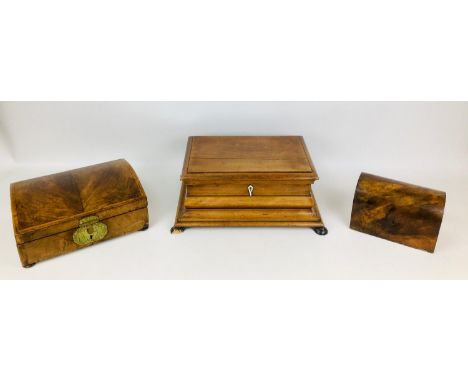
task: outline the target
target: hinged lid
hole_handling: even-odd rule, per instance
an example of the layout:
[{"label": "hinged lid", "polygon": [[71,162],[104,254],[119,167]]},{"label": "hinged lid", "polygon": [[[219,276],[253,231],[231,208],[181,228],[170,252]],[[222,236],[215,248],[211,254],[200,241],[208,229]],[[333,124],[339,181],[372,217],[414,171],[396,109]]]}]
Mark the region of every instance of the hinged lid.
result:
[{"label": "hinged lid", "polygon": [[146,207],[147,203],[146,195],[134,170],[126,160],[122,159],[113,161],[64,172],[23,181],[11,184],[10,188],[14,230],[16,239],[18,244],[38,239],[79,227],[82,219],[92,216],[96,219],[102,220],[138,209]]},{"label": "hinged lid", "polygon": [[209,181],[217,180],[222,181],[227,178],[234,180],[262,179],[267,180],[291,180],[312,181],[319,179],[302,137],[298,136],[196,136],[189,139],[184,167],[181,179],[188,182],[193,181],[199,182],[204,180]]}]

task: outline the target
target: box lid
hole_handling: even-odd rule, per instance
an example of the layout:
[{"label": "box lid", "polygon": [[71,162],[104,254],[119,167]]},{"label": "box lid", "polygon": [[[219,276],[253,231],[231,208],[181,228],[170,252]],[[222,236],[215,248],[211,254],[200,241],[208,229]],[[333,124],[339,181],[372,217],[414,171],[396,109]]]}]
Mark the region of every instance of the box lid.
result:
[{"label": "box lid", "polygon": [[23,243],[59,233],[78,227],[81,219],[90,216],[96,216],[101,220],[129,212],[147,206],[147,201],[145,193],[137,176],[130,164],[123,159],[113,161],[14,183],[10,185],[11,204],[15,236],[18,244]]},{"label": "box lid", "polygon": [[181,178],[185,181],[195,180],[199,181],[204,180],[243,179],[306,180],[315,181],[318,177],[303,138],[299,136],[196,136],[189,138],[183,172]]}]

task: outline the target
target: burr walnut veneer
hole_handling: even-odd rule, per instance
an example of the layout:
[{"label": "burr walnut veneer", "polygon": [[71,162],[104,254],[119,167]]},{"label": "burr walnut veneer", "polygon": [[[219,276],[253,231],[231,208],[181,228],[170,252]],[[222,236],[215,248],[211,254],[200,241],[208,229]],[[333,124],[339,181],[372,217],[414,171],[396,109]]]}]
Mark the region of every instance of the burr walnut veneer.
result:
[{"label": "burr walnut veneer", "polygon": [[70,252],[110,238],[148,228],[147,198],[138,178],[134,171],[127,161],[122,159],[65,172],[14,183],[10,187],[14,231],[21,262],[24,267],[28,267],[40,261]]},{"label": "burr walnut veneer", "polygon": [[350,228],[362,232],[412,247],[430,252],[434,252],[444,212],[446,193],[369,174],[362,173],[357,184],[353,204]]},{"label": "burr walnut veneer", "polygon": [[178,233],[189,227],[261,226],[313,227],[319,234],[327,234],[310,187],[318,177],[302,137],[294,136],[250,136],[246,137],[206,136],[189,137],[186,151],[186,155],[181,178],[182,183],[175,225],[170,232]]}]

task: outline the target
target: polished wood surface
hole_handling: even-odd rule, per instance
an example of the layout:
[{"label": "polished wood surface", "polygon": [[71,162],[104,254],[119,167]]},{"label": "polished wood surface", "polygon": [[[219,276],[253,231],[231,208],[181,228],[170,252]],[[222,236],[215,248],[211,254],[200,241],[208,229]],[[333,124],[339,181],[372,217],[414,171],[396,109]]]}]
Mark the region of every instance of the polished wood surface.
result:
[{"label": "polished wood surface", "polygon": [[194,137],[193,139],[188,168],[189,173],[243,172],[312,172],[313,170],[301,137],[292,136],[280,137],[273,137]]},{"label": "polished wood surface", "polygon": [[[73,240],[73,235],[76,229],[73,229],[50,236],[45,237],[34,241],[24,243],[18,245],[18,250],[22,264],[26,266],[80,249],[85,248],[93,244],[81,246],[76,244]],[[148,212],[147,208],[142,208],[125,214],[116,216],[101,221],[107,225],[108,233],[102,241],[112,239],[126,234],[145,229],[148,224]]]},{"label": "polished wood surface", "polygon": [[34,179],[19,182],[11,185],[11,190],[13,198],[13,202],[12,206],[16,212],[17,219],[16,226],[19,232],[62,219],[74,216],[84,211],[79,191],[70,173],[61,173],[54,176],[46,176]]},{"label": "polished wood surface", "polygon": [[255,172],[249,172],[235,173],[229,172],[231,173],[183,173],[181,176],[181,181],[188,185],[218,184],[224,182],[228,179],[232,182],[246,182],[250,183],[254,181],[257,182],[283,181],[289,183],[294,183],[301,182],[311,184],[318,179],[317,174],[312,172],[277,172],[273,173]]},{"label": "polished wood surface", "polygon": [[412,247],[430,252],[434,252],[444,211],[446,196],[444,192],[434,190],[369,174],[362,173],[358,181],[354,198],[350,225],[352,229]]},{"label": "polished wood surface", "polygon": [[[89,216],[97,216],[101,221],[141,209],[145,211],[147,207],[147,199],[139,180],[131,166],[123,159],[82,168],[14,183],[10,185],[11,202],[14,230],[18,248],[23,254],[21,258],[23,265],[29,265],[38,261],[40,251],[44,259],[56,256],[71,249],[70,245],[62,246],[60,250],[50,243],[57,237],[65,232],[76,230],[80,224],[80,220]],[[28,259],[28,253],[35,252],[34,259]],[[116,236],[116,232],[109,232],[106,238]],[[49,243],[46,247],[40,247],[42,242]],[[123,227],[119,230],[125,231],[127,227]],[[47,241],[39,241],[47,237]]]},{"label": "polished wood surface", "polygon": [[313,206],[313,202],[310,196],[257,196],[253,197],[245,196],[235,197],[229,196],[203,196],[197,197],[187,197],[185,200],[185,204],[186,208],[310,208]]},{"label": "polished wood surface", "polygon": [[315,228],[323,227],[323,222],[320,220],[312,221],[314,220],[306,220],[302,221],[298,220],[290,221],[285,220],[279,221],[247,221],[225,220],[221,222],[213,220],[209,220],[203,221],[198,220],[193,222],[189,221],[184,221],[183,225],[177,225],[172,228],[175,229],[179,228],[202,227],[292,227]]},{"label": "polished wood surface", "polygon": [[258,221],[266,222],[273,221],[317,221],[320,219],[312,208],[304,209],[287,209],[277,208],[275,209],[187,209],[181,217],[181,221],[203,221],[207,220],[214,221],[239,221],[243,222]]},{"label": "polished wood surface", "polygon": [[[241,183],[211,184],[187,185],[187,196],[213,196],[217,195],[230,196],[244,196],[248,195],[249,182],[245,182]],[[269,195],[276,196],[296,196],[300,195],[305,196],[309,196],[311,191],[310,183],[300,184],[291,184],[275,181],[266,182],[256,181],[255,183],[254,196],[261,196]]]},{"label": "polished wood surface", "polygon": [[319,227],[323,225],[310,187],[318,177],[302,137],[293,136],[271,137],[197,137],[189,137],[181,179],[182,183],[174,228],[202,226],[298,226]]},{"label": "polished wood surface", "polygon": [[315,174],[315,170],[302,137],[294,136],[265,136],[257,137],[253,136],[245,137],[223,136],[196,136],[189,141],[190,148],[188,162],[185,170],[186,174],[239,173],[252,173],[256,172],[270,173],[281,172],[310,173]]}]

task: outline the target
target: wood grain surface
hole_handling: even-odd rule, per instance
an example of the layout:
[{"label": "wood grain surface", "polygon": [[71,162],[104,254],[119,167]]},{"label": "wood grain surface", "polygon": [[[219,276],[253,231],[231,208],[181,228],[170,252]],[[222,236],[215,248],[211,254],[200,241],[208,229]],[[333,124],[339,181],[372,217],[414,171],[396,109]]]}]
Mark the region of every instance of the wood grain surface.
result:
[{"label": "wood grain surface", "polygon": [[251,183],[254,188],[253,193],[256,196],[310,196],[311,188],[310,182],[302,184],[294,184],[275,181],[263,182],[257,182],[248,183],[250,182],[239,183],[209,184],[189,185],[187,188],[187,196],[214,196],[218,195],[229,196],[249,196],[248,187]]},{"label": "wood grain surface", "polygon": [[[22,265],[26,266],[80,249],[85,248],[96,243],[81,246],[76,244],[73,240],[73,235],[76,229],[69,230],[52,236],[48,236],[37,240],[18,245],[18,250]],[[148,212],[147,208],[142,208],[137,210],[103,220],[101,221],[106,224],[108,231],[107,235],[98,243],[143,229],[148,225]]]},{"label": "wood grain surface", "polygon": [[302,138],[295,136],[255,136],[247,137],[219,136],[215,137],[209,136],[192,137],[187,168],[187,173],[232,173],[255,172],[305,172],[316,173]]},{"label": "wood grain surface", "polygon": [[434,190],[369,174],[363,172],[358,181],[354,197],[351,217],[350,228],[398,243],[430,252],[434,252],[444,211],[446,196],[444,192]]},{"label": "wood grain surface", "polygon": [[185,207],[188,208],[311,208],[313,205],[313,201],[309,194],[309,196],[256,196],[252,197],[246,196],[201,196],[187,197],[185,200]]},{"label": "wood grain surface", "polygon": [[[117,216],[123,216],[134,211],[147,208],[147,201],[145,193],[138,178],[133,169],[126,160],[122,159],[73,170],[14,183],[10,185],[11,204],[15,237],[20,252],[23,265],[35,263],[37,259],[53,257],[63,253],[66,248],[72,250],[70,245],[55,245],[51,244],[54,239],[58,240],[64,233],[78,228],[81,219],[90,216],[95,216],[102,221]],[[107,236],[112,237],[118,234],[110,231]],[[118,229],[126,233],[127,227],[123,226]],[[118,220],[125,224],[129,221],[122,218]],[[34,253],[33,259],[28,258],[28,253]],[[47,237],[46,241],[40,240]]]},{"label": "wood grain surface", "polygon": [[305,209],[287,209],[278,208],[274,209],[187,209],[181,217],[180,222],[189,221],[204,221],[208,220],[213,221],[237,221],[241,222],[260,221],[264,222],[273,221],[287,221],[291,222],[296,221],[316,221],[320,220],[315,210],[311,208]]}]

